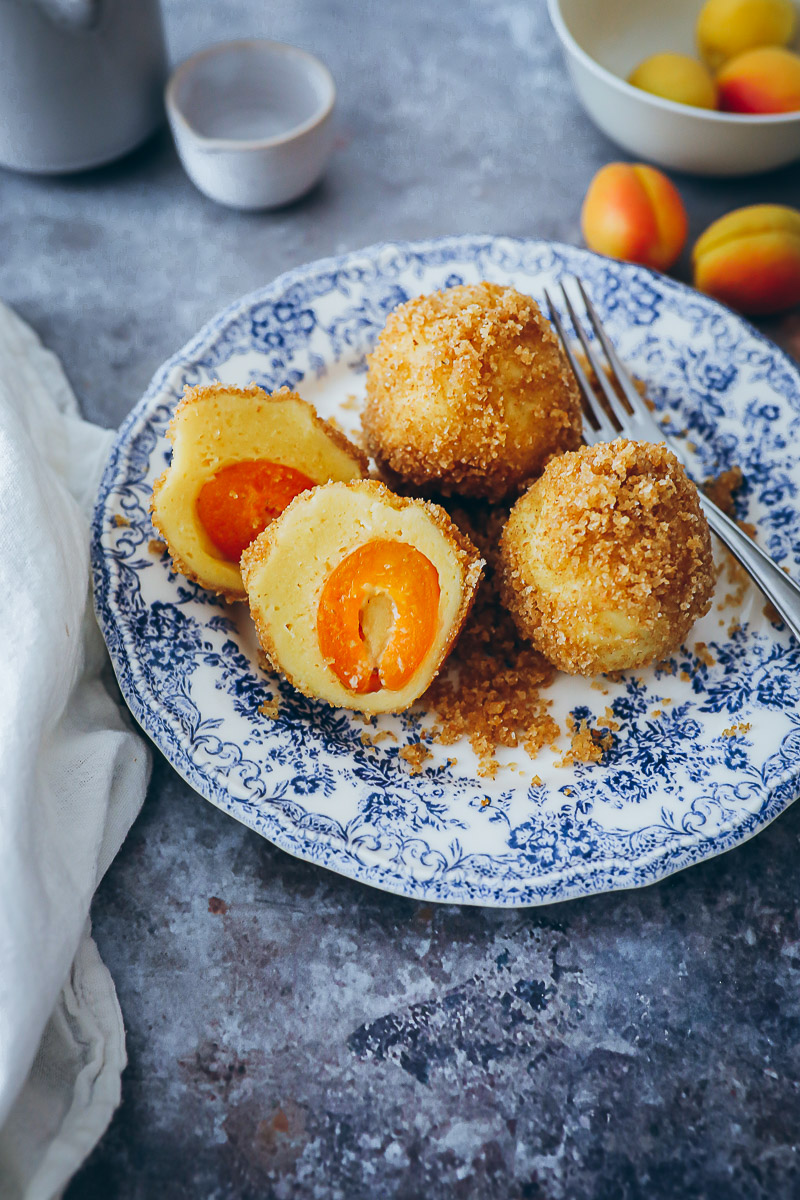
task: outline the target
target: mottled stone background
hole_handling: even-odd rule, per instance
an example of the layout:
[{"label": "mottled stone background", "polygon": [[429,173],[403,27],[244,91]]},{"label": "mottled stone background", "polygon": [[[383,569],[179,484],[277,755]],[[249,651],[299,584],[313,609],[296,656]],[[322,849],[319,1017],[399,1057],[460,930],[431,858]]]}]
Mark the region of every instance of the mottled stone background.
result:
[{"label": "mottled stone background", "polygon": [[[122,1105],[102,1143],[67,1192],[68,1200],[181,1200],[185,1197],[368,1198],[599,1200],[705,1197],[719,1200],[800,1197],[800,927],[798,923],[800,805],[737,851],[648,889],[522,912],[435,908],[381,894],[288,857],[201,800],[158,758],[146,808],[99,890],[93,912],[95,937],[116,982],[129,1036]],[[326,180],[304,201],[272,215],[242,215],[216,207],[192,189],[164,133],[124,162],[92,173],[53,180],[0,174],[0,292],[60,355],[88,418],[115,426],[139,397],[157,366],[223,305],[299,263],[385,239],[480,231],[579,240],[579,204],[592,173],[619,152],[594,129],[575,101],[541,0],[352,1],[312,0],[164,0],[173,60],[212,41],[256,33],[303,45],[328,61],[340,91],[338,147]],[[690,208],[693,236],[722,211],[756,201],[799,202],[800,168],[756,179],[727,181],[676,179]],[[798,316],[764,327],[800,351]]]}]

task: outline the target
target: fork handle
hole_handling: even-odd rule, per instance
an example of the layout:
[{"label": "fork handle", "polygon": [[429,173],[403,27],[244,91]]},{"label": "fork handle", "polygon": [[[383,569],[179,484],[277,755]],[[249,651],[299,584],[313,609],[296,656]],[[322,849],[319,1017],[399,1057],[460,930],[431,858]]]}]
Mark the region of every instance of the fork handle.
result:
[{"label": "fork handle", "polygon": [[750,576],[778,612],[796,639],[800,642],[800,587],[778,567],[774,560],[740,529],[738,525],[701,492],[698,492],[700,503],[710,526]]}]

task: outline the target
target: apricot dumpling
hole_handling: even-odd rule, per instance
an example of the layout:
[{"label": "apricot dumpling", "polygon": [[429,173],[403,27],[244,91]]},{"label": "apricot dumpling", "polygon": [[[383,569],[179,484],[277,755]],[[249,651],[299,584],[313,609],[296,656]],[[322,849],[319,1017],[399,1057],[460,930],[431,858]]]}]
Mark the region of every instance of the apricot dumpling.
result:
[{"label": "apricot dumpling", "polygon": [[501,583],[503,599],[522,634],[557,667],[569,673],[589,675],[646,665],[665,657],[679,646],[694,622],[709,609],[715,582],[709,531],[695,487],[667,446],[619,439],[555,458],[512,510],[501,539]]},{"label": "apricot dumpling", "polygon": [[483,566],[477,551],[441,508],[427,501],[396,496],[378,481],[333,482],[297,496],[280,517],[265,530],[242,555],[242,572],[259,640],[268,659],[299,691],[337,706],[372,713],[404,710],[423,693],[439,670],[469,611]]},{"label": "apricot dumpling", "polygon": [[457,495],[502,499],[536,476],[552,454],[579,446],[581,438],[580,404],[574,380],[553,331],[534,300],[511,288],[485,282],[458,286],[410,300],[392,311],[369,359],[363,425],[368,448],[384,471],[407,486]]},{"label": "apricot dumpling", "polygon": [[152,522],[166,542],[176,570],[208,588],[235,600],[246,597],[238,562],[243,551],[297,494],[326,481],[359,479],[367,473],[367,458],[334,427],[318,417],[312,406],[284,387],[271,395],[254,385],[242,388],[214,384],[188,389],[173,416],[166,434],[173,444],[171,464],[153,487]]}]

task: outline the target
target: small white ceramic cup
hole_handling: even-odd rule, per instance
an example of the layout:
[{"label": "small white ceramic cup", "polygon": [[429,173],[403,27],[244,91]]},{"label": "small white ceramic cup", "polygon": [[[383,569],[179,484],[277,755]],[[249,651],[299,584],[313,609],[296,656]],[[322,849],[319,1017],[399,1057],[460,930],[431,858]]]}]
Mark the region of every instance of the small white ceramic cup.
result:
[{"label": "small white ceramic cup", "polygon": [[321,177],[333,148],[332,116],[336,95],[333,77],[321,61],[299,48],[269,40],[249,39],[215,45],[183,62],[171,76],[166,89],[166,108],[178,154],[189,177],[202,192],[221,204],[238,209],[255,210],[284,205],[308,191]]}]

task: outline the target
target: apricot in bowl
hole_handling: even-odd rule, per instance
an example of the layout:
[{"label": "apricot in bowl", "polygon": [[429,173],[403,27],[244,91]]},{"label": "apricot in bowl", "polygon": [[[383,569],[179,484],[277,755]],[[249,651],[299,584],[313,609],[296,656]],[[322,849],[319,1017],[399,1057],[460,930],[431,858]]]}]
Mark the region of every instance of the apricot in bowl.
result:
[{"label": "apricot in bowl", "polygon": [[714,110],[717,106],[717,91],[712,75],[704,64],[688,55],[665,52],[652,55],[639,64],[627,78],[630,84],[652,94],[685,105]]},{"label": "apricot in bowl", "polygon": [[700,54],[711,70],[718,71],[725,63],[743,53],[762,46],[788,46],[796,33],[797,12],[791,0],[707,0],[698,17],[696,32],[697,43]]},{"label": "apricot in bowl", "polygon": [[717,77],[720,108],[726,112],[758,115],[800,112],[800,55],[779,47],[763,47],[746,52],[726,63]]}]

